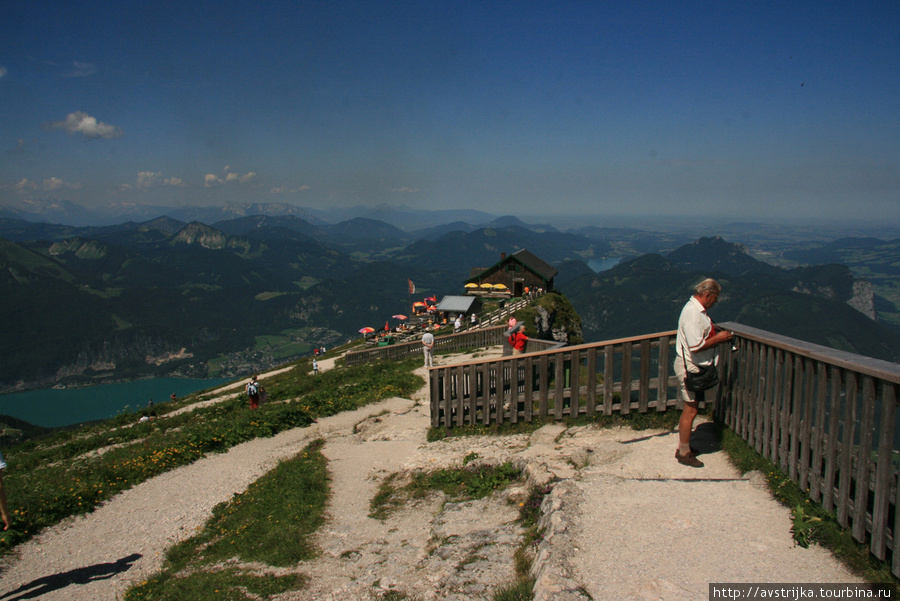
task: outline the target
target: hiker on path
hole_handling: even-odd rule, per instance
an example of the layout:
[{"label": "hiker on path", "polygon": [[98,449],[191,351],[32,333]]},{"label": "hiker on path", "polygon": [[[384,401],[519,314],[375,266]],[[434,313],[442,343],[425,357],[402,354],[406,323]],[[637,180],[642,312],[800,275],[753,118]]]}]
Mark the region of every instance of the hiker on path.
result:
[{"label": "hiker on path", "polygon": [[258,409],[259,405],[261,387],[257,381],[257,376],[253,376],[250,381],[246,386],[246,390],[250,401],[250,409]]},{"label": "hiker on path", "polygon": [[426,331],[422,338],[424,357],[424,367],[428,368],[433,367],[433,356],[434,336],[430,331]]},{"label": "hiker on path", "polygon": [[312,367],[314,375],[318,375],[318,365],[317,360],[313,357],[312,363]]},{"label": "hiker on path", "polygon": [[6,464],[3,459],[2,453],[0,453],[0,518],[1,516],[4,524],[3,530],[6,531],[10,528],[12,523],[8,508],[8,505],[3,478],[3,472],[6,468]]},{"label": "hiker on path", "polygon": [[679,446],[675,455],[679,463],[697,468],[705,466],[696,456],[696,452],[689,446],[694,420],[698,412],[699,402],[705,401],[705,391],[696,392],[688,390],[685,384],[686,371],[696,372],[703,367],[715,365],[716,359],[715,345],[731,340],[733,334],[728,331],[718,331],[706,312],[718,301],[721,287],[714,279],[706,279],[695,287],[693,296],[686,303],[679,318],[676,342],[676,357],[674,363],[674,369],[677,381],[677,399],[683,402],[683,410],[679,423]]}]

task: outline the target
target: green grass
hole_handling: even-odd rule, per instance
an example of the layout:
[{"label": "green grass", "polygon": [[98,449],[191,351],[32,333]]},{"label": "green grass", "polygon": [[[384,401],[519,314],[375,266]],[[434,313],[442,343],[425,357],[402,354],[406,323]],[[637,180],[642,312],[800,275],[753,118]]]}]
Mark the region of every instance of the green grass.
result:
[{"label": "green grass", "polygon": [[534,558],[534,547],[541,539],[544,531],[538,526],[541,515],[540,508],[544,499],[552,490],[552,482],[549,486],[532,488],[527,499],[519,505],[519,521],[526,532],[521,543],[514,556],[516,577],[513,582],[497,590],[492,597],[492,601],[529,601],[533,600],[534,579],[530,574]]},{"label": "green grass", "polygon": [[495,466],[468,466],[458,469],[446,469],[427,472],[415,472],[408,482],[400,483],[398,475],[392,474],[383,481],[370,504],[370,518],[384,520],[394,511],[405,505],[409,500],[425,498],[433,491],[440,491],[453,500],[481,499],[495,491],[503,489],[521,477],[521,471],[508,463]]},{"label": "green grass", "polygon": [[320,452],[325,441],[317,440],[293,459],[283,461],[274,469],[249,486],[247,490],[215,508],[212,517],[198,534],[172,547],[167,553],[163,569],[145,582],[129,589],[123,598],[127,601],[153,600],[157,601],[190,599],[194,601],[267,598],[305,586],[309,577],[298,573],[279,574],[270,568],[295,566],[300,561],[312,559],[318,554],[311,542],[311,536],[324,522],[323,516],[328,496],[327,462]]},{"label": "green grass", "polygon": [[[376,364],[330,370],[316,377],[309,373],[309,359],[299,362],[298,368],[264,380],[270,400],[258,410],[250,411],[244,395],[173,417],[163,417],[144,423],[135,423],[142,412],[122,415],[102,423],[27,441],[3,451],[9,467],[4,477],[14,526],[10,530],[0,533],[0,553],[31,538],[41,530],[71,516],[85,513],[124,490],[174,468],[191,463],[210,453],[222,452],[242,442],[256,438],[272,436],[287,429],[308,425],[313,419],[356,408],[394,396],[408,396],[422,385],[422,379],[410,372],[416,363],[381,362]],[[169,411],[198,400],[197,394],[175,402],[154,407],[160,412]]]},{"label": "green grass", "polygon": [[825,510],[821,505],[810,500],[805,492],[774,464],[760,455],[733,431],[726,427],[720,426],[721,445],[736,468],[743,473],[757,471],[763,474],[774,497],[780,502],[791,509],[793,526],[791,532],[798,545],[807,547],[811,544],[817,544],[828,549],[848,568],[871,583],[886,584],[896,597],[900,581],[892,576],[890,563],[878,560],[871,554],[867,545],[856,542],[849,531],[838,524],[833,514]]}]

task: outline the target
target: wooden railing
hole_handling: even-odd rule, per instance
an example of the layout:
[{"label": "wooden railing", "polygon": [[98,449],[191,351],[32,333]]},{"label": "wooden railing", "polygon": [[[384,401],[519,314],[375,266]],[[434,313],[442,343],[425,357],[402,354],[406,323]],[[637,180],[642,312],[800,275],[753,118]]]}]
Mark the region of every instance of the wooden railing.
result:
[{"label": "wooden railing", "polygon": [[879,559],[891,558],[893,575],[900,576],[900,536],[897,536],[900,514],[896,514],[900,463],[897,405],[900,365],[818,346],[734,323],[719,324],[735,332],[735,351],[726,348],[721,366],[723,382],[714,414],[760,453],[778,466],[815,501],[834,514],[842,527],[849,528],[856,541],[869,543],[871,552]]},{"label": "wooden railing", "polygon": [[[716,390],[714,415],[755,449],[778,466],[814,500],[821,503],[860,542],[867,541],[874,556],[892,561],[894,575],[900,576],[900,514],[896,510],[898,505],[900,460],[900,413],[897,409],[900,366],[804,342],[733,323],[718,324],[735,332],[734,345],[720,345],[721,386]],[[504,423],[602,414],[661,411],[676,407],[676,382],[673,373],[675,331],[479,361],[440,366],[429,370],[432,427]]]},{"label": "wooden railing", "polygon": [[500,358],[441,366],[429,370],[432,426],[436,427],[470,424],[512,423],[544,418],[561,419],[571,416],[654,410],[663,411],[674,404],[674,377],[670,375],[670,360],[674,338],[674,331],[645,336],[534,352]]},{"label": "wooden railing", "polygon": [[[503,344],[505,340],[503,336],[507,326],[496,326],[491,328],[473,329],[444,336],[435,336],[434,353],[462,351],[466,349],[481,348]],[[410,342],[385,346],[345,354],[345,360],[348,365],[356,365],[375,360],[400,360],[408,358],[412,354],[422,354],[423,350],[421,339]]]}]

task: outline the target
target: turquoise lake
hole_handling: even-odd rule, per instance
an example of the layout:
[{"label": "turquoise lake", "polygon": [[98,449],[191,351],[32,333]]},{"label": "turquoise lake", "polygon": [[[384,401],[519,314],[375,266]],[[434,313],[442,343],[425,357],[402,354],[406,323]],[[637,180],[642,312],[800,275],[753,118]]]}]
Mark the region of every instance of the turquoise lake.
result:
[{"label": "turquoise lake", "polygon": [[8,415],[42,427],[60,427],[88,421],[107,419],[122,413],[147,407],[151,398],[155,405],[168,401],[173,392],[179,397],[228,382],[225,378],[207,379],[155,378],[124,383],[107,384],[82,388],[46,389],[0,395],[0,414]]}]

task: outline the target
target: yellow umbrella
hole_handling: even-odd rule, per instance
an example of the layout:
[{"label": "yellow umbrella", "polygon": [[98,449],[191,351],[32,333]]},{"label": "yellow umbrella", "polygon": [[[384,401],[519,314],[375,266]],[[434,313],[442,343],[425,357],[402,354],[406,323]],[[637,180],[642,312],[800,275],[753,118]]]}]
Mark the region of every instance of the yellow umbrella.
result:
[{"label": "yellow umbrella", "polygon": [[493,285],[490,283],[483,283],[482,285],[481,283],[481,288],[485,288],[488,289],[493,288]]},{"label": "yellow umbrella", "polygon": [[478,288],[479,286],[478,284],[474,283],[466,283],[464,287],[468,289],[474,288]]},{"label": "yellow umbrella", "polygon": [[495,289],[502,290],[507,289],[507,286],[501,283],[500,283],[493,285],[494,290]]}]

